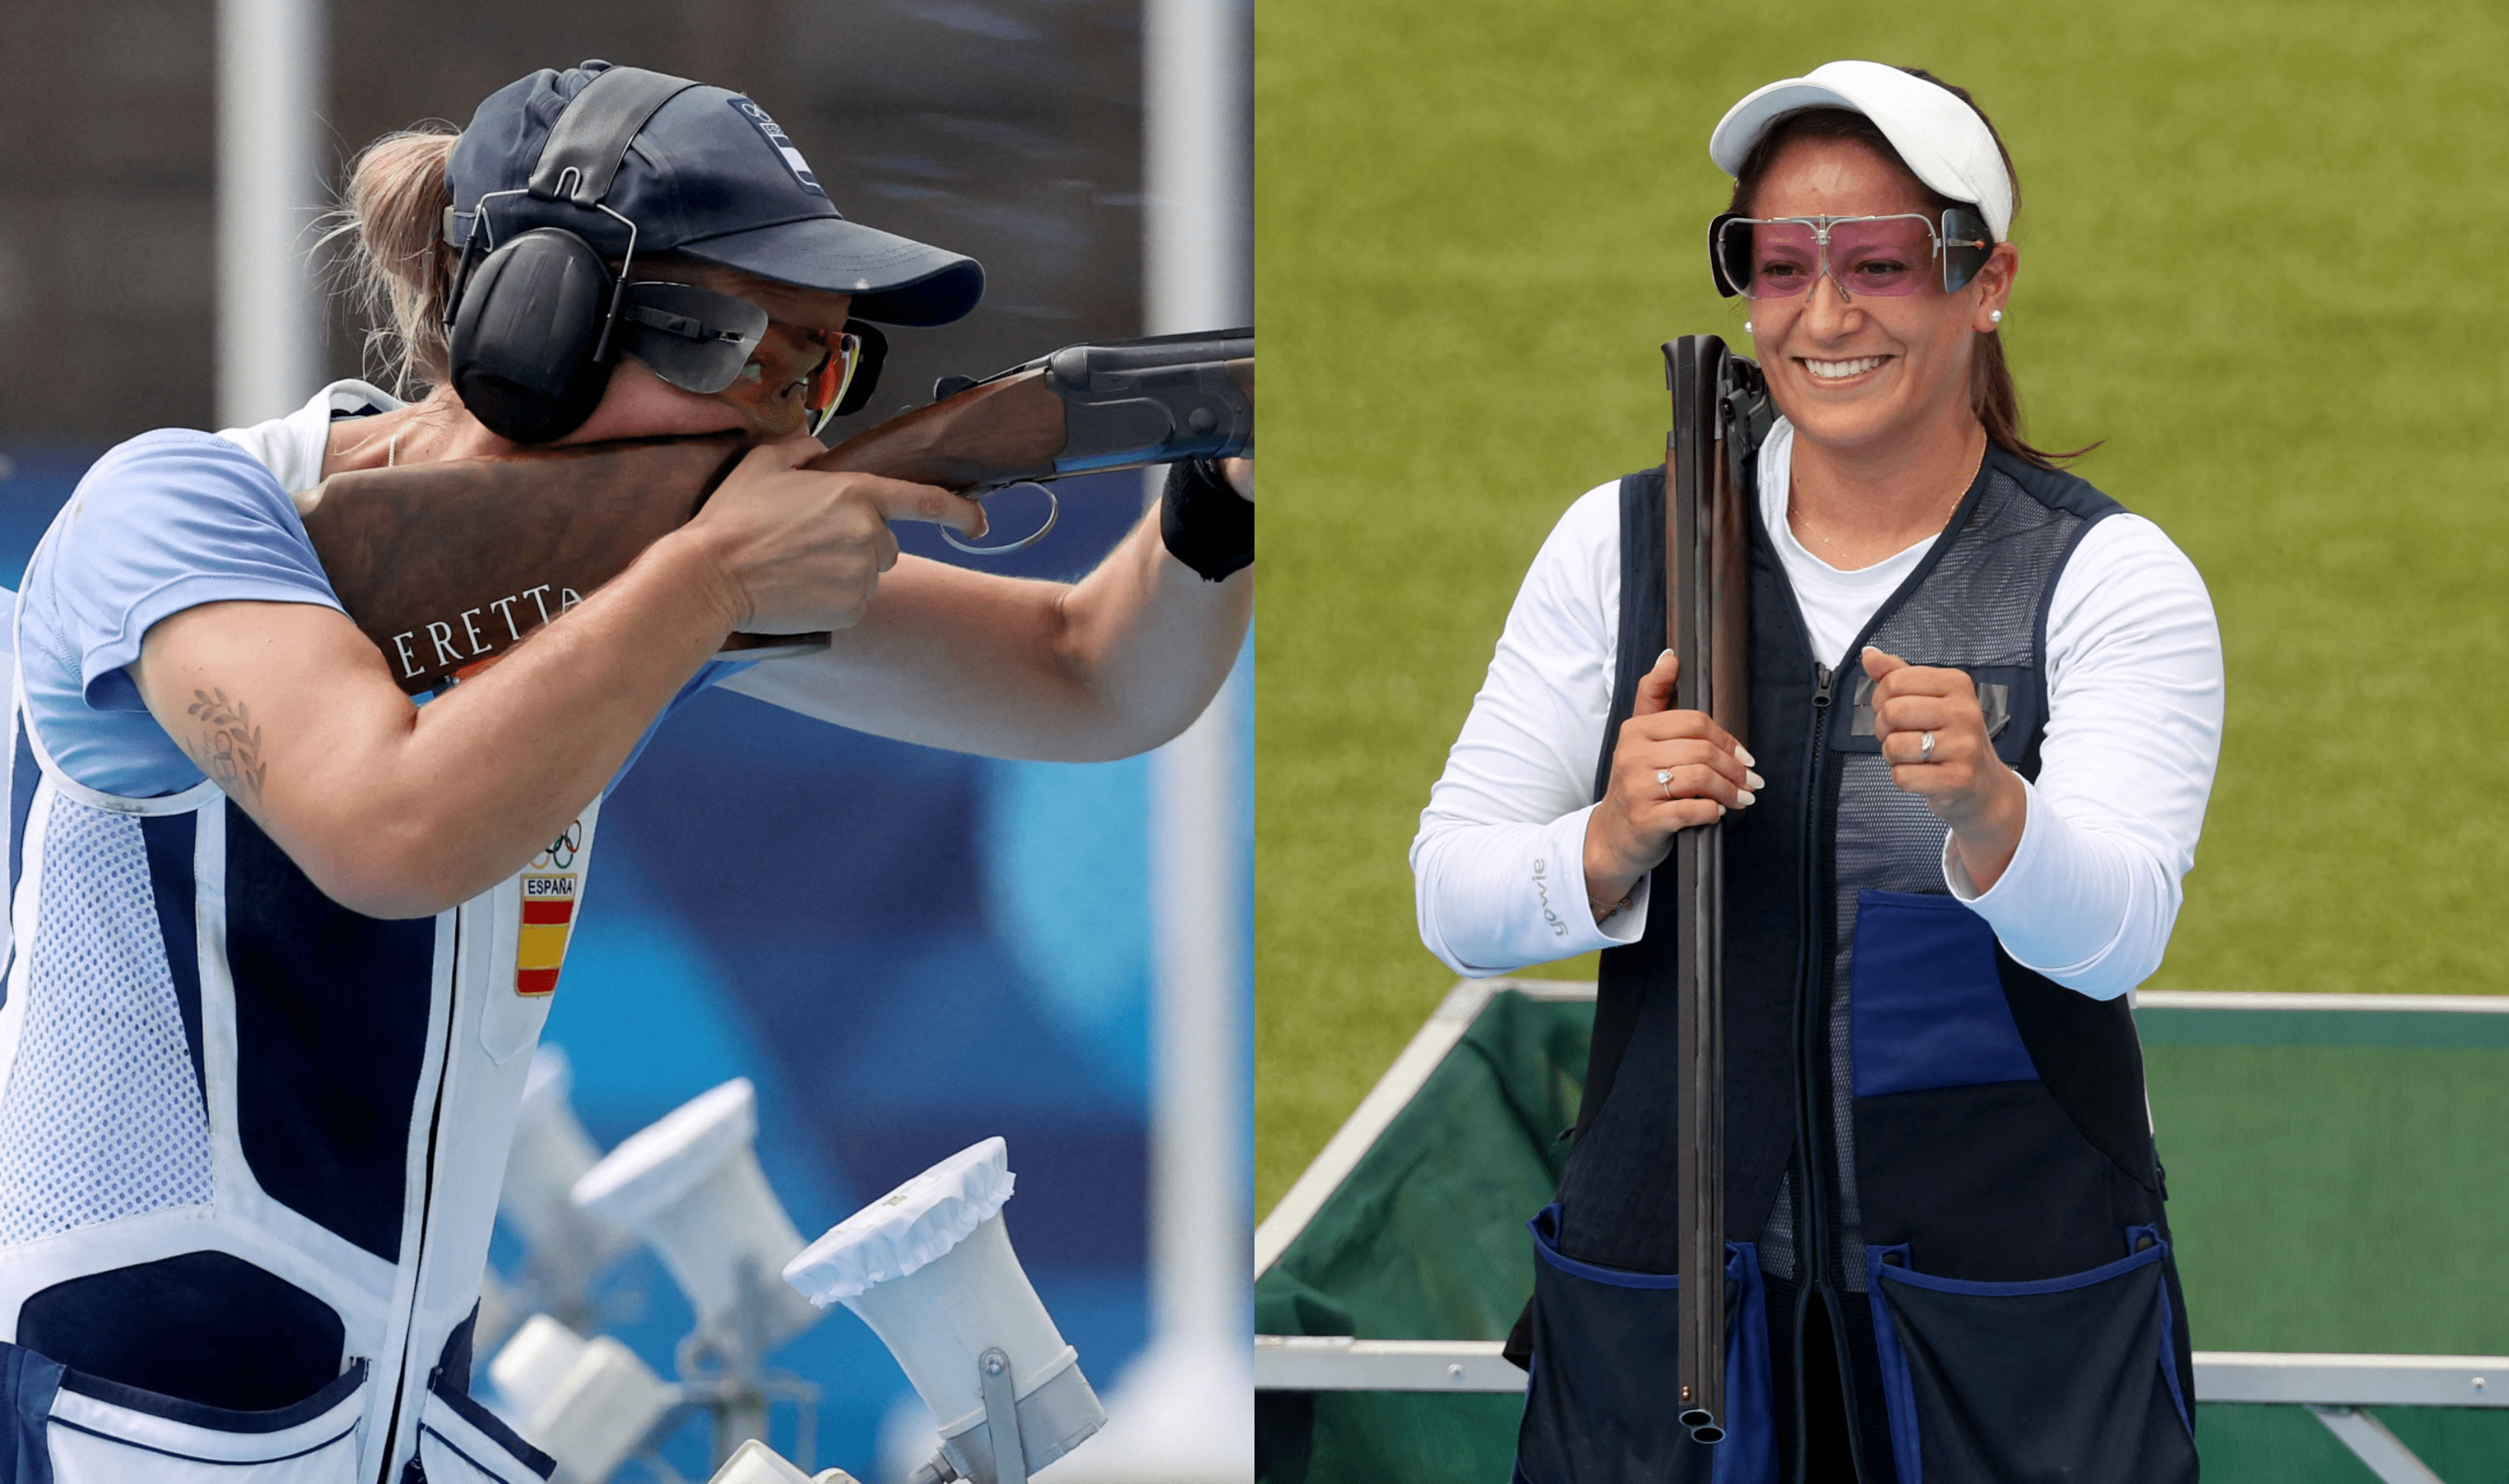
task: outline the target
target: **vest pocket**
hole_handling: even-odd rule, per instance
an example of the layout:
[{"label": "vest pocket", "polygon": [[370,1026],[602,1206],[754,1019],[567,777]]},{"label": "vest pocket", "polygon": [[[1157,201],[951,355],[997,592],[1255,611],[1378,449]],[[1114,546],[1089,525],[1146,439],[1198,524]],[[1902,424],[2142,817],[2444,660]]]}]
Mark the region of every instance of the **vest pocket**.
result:
[{"label": "vest pocket", "polygon": [[2082,1484],[2191,1484],[2197,1478],[2191,1421],[2175,1364],[2173,1311],[2163,1279],[2169,1246],[2153,1226],[2127,1229],[2128,1256],[2087,1272],[2034,1281],[1981,1282],[1917,1273],[1907,1245],[1867,1247],[1868,1287],[1899,1484],[2000,1484],[2018,1479],[2061,1478]]},{"label": "vest pocket", "polygon": [[1775,1484],[1778,1477],[1765,1292],[1754,1244],[1727,1243],[1726,1439],[1712,1448],[1694,1442],[1680,1423],[1673,1358],[1680,1278],[1607,1268],[1567,1257],[1557,1249],[1559,1207],[1554,1204],[1531,1221],[1537,1258],[1531,1313],[1533,1362],[1518,1455],[1519,1477],[1533,1484],[1611,1484],[1638,1480],[1690,1484]]},{"label": "vest pocket", "polygon": [[421,1412],[416,1460],[409,1476],[429,1484],[541,1484],[554,1473],[554,1461],[529,1444],[471,1397],[438,1388],[428,1391]]},{"label": "vest pocket", "polygon": [[2024,1044],[2003,987],[1992,926],[1952,896],[1859,890],[1850,976],[1854,1093],[1858,1097],[2038,1079],[2038,1071]]},{"label": "vest pocket", "polygon": [[181,1400],[82,1376],[19,1346],[0,1346],[0,1391],[6,1392],[20,1457],[47,1457],[53,1484],[120,1484],[142,1479],[197,1484],[348,1484],[357,1478],[358,1431],[369,1389],[367,1365],[362,1360],[318,1392],[292,1406],[266,1412],[238,1412]]}]

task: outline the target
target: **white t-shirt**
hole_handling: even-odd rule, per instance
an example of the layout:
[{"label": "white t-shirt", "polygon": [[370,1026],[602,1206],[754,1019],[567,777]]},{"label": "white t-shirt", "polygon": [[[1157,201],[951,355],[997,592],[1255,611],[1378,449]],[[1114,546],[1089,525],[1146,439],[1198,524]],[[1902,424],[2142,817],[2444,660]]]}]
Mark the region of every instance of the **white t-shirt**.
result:
[{"label": "white t-shirt", "polygon": [[[2026,829],[2012,861],[1989,892],[1972,891],[1945,835],[1945,886],[1987,919],[2015,960],[2093,998],[2123,994],[2156,970],[2181,903],[2218,757],[2225,695],[2221,645],[2208,594],[2192,565],[2150,520],[2119,513],[2087,531],[2053,586],[2044,657],[2050,707],[2039,780],[2027,784]],[[1523,581],[1480,690],[1433,793],[1410,852],[1422,942],[1458,973],[1482,977],[1639,939],[1648,920],[1645,880],[1631,909],[1596,926],[1585,900],[1583,857],[1594,765],[1609,716],[1619,630],[1619,500],[1617,480],[1583,495],[1553,530]],[[1933,544],[1930,538],[1870,568],[1842,573],[1801,547],[1786,522],[1792,428],[1779,420],[1760,454],[1761,510],[1822,662],[1845,668],[1846,648]]]}]

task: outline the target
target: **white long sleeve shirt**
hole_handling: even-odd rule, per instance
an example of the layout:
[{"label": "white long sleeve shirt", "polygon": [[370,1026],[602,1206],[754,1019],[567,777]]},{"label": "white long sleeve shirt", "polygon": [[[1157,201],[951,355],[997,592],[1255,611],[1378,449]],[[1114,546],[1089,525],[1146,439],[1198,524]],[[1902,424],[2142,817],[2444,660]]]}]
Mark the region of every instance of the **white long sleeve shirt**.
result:
[{"label": "white long sleeve shirt", "polygon": [[[2098,522],[2085,535],[2054,583],[2044,653],[2050,708],[2038,781],[2026,784],[2026,826],[2013,859],[1990,891],[1974,891],[1945,835],[1945,886],[1986,919],[2014,960],[2092,998],[2115,998],[2156,970],[2181,903],[2218,758],[2224,704],[2222,647],[2209,597],[2194,567],[2151,521],[2122,513]],[[1583,863],[1593,771],[1610,707],[1620,620],[1618,481],[1579,498],[1545,541],[1517,597],[1483,685],[1436,786],[1410,852],[1423,944],[1458,973],[1482,977],[1636,940],[1644,934],[1649,907],[1643,877],[1632,908],[1598,927],[1586,902]],[[1847,647],[1931,546],[1931,538],[1875,566],[1848,573],[1828,566],[1795,540],[1786,518],[1792,429],[1780,420],[1760,454],[1761,514],[1799,601],[1816,651],[1843,670]]]}]

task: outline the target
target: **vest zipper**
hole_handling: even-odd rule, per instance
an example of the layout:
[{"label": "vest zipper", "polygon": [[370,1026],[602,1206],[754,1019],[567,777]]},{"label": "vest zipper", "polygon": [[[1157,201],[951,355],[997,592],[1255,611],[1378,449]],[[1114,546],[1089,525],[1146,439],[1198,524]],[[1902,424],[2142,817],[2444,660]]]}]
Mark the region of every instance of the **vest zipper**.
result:
[{"label": "vest zipper", "polygon": [[[448,996],[446,1032],[430,1113],[421,1199],[421,1218],[409,1265],[413,1275],[411,1300],[405,1317],[403,1346],[394,1376],[395,1394],[388,1430],[379,1484],[391,1484],[391,1463],[396,1448],[399,1421],[404,1409],[413,1405],[406,1390],[409,1353],[419,1343],[415,1322],[424,1287],[424,1263],[431,1219],[445,1091],[449,1081],[462,998],[461,979],[463,923],[457,907],[451,954],[453,968],[451,991]],[[413,1425],[411,1465],[416,1466],[416,1428]],[[414,1479],[403,1484],[424,1484],[425,1474],[422,1466]],[[431,1369],[430,1381],[442,1372],[439,1363]],[[423,1411],[425,1396],[423,1391],[414,1405]]]},{"label": "vest zipper", "polygon": [[1802,925],[1797,995],[1798,1117],[1804,1169],[1807,1287],[1821,1296],[1835,1331],[1844,1334],[1831,1290],[1823,1186],[1828,1151],[1821,1147],[1816,1094],[1822,1008],[1816,1003],[1823,940],[1818,886],[1820,824],[1817,814],[1835,671],[1816,661],[1811,744],[1805,771],[1801,866]]}]

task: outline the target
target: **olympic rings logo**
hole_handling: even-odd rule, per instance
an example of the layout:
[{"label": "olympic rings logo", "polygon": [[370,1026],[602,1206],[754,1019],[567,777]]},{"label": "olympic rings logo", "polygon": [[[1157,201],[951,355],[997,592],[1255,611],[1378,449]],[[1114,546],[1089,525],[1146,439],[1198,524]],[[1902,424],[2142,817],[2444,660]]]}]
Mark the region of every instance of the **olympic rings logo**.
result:
[{"label": "olympic rings logo", "polygon": [[530,869],[540,870],[544,869],[567,870],[574,864],[582,847],[582,824],[578,818],[564,833],[534,859]]}]

